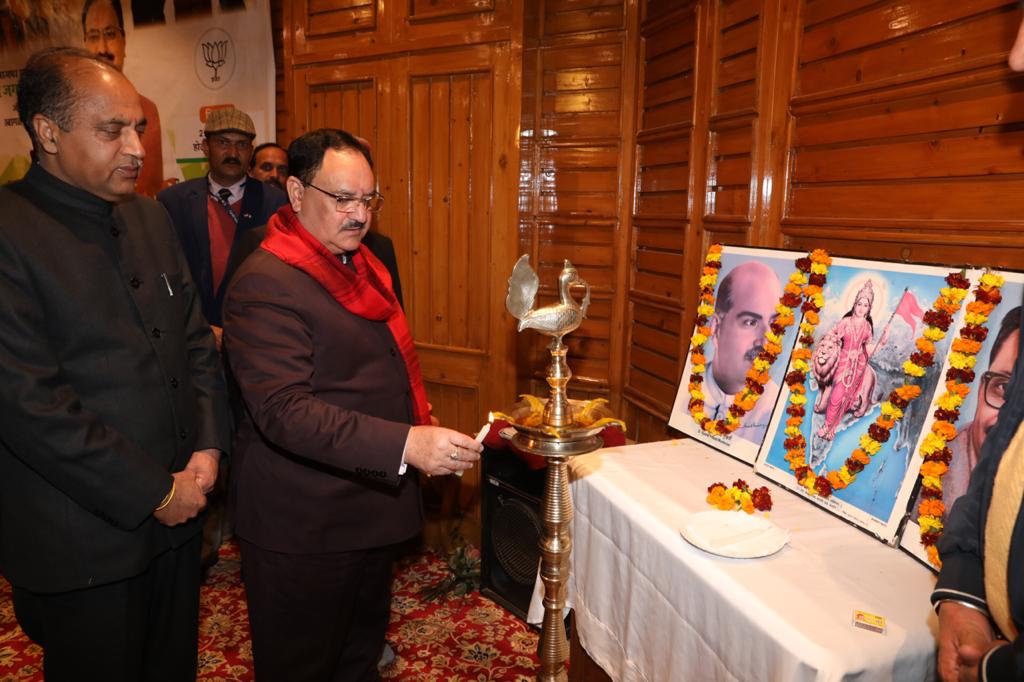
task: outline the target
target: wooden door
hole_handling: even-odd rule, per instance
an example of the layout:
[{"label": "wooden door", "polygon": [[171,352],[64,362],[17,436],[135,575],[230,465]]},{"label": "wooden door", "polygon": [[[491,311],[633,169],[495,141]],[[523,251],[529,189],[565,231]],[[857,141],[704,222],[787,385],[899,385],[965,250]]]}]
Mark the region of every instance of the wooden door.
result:
[{"label": "wooden door", "polygon": [[[298,93],[293,109],[297,128],[294,132],[294,136],[323,127],[340,128],[362,137],[370,142],[377,163],[379,154],[377,134],[378,113],[382,108],[381,99],[387,90],[388,67],[386,62],[364,62],[353,64],[297,70],[295,74],[295,87]],[[383,222],[387,223],[388,201],[382,214]]]},{"label": "wooden door", "polygon": [[[434,410],[443,424],[473,434],[484,422],[489,410],[503,409],[514,401],[514,327],[504,307],[507,280],[515,260],[515,229],[518,156],[515,142],[518,118],[518,88],[507,88],[508,81],[520,78],[512,71],[508,44],[490,44],[411,57],[396,69],[386,129],[404,133],[392,136],[392,194],[405,196],[394,217],[396,229],[392,233],[401,266],[410,321]],[[462,481],[460,507],[472,510],[478,505],[479,469],[473,469]],[[473,537],[475,521],[464,530]]]}]

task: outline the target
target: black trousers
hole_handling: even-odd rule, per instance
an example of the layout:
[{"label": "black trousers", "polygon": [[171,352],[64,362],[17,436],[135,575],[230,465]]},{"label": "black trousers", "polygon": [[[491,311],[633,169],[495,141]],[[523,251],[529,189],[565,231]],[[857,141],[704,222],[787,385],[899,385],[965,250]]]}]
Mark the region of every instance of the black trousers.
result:
[{"label": "black trousers", "polygon": [[185,546],[159,554],[143,574],[111,584],[56,594],[40,594],[13,586],[13,603],[17,620],[29,638],[44,649],[44,674],[47,682],[101,680],[108,682],[195,682],[197,670],[201,535],[197,534]]},{"label": "black trousers", "polygon": [[380,679],[377,669],[389,621],[393,564],[398,552],[397,546],[347,552],[304,555],[286,554],[266,550],[242,539],[241,544],[243,577],[248,601],[255,675],[258,682],[375,682]]}]

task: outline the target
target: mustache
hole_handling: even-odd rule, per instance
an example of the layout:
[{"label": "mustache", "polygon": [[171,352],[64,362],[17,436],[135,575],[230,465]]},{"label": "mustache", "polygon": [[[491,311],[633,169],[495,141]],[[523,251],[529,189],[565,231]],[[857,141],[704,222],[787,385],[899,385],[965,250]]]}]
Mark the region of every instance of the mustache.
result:
[{"label": "mustache", "polygon": [[350,220],[345,222],[340,229],[345,230],[358,231],[363,229],[366,225],[365,221]]},{"label": "mustache", "polygon": [[96,53],[96,57],[97,56],[108,61],[112,63],[116,60],[113,54],[108,52],[99,52],[101,53]]},{"label": "mustache", "polygon": [[240,159],[233,157],[227,157],[222,160],[222,164],[230,164],[241,165]]},{"label": "mustache", "polygon": [[744,360],[748,362],[753,362],[763,350],[763,346],[759,344],[753,347],[747,351],[744,355]]}]

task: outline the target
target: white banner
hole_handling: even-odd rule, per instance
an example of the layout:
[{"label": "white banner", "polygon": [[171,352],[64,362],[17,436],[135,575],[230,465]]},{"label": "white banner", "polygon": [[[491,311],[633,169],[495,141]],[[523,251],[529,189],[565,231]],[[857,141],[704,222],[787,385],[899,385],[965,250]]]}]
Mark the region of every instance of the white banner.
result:
[{"label": "white banner", "polygon": [[[122,0],[123,35],[110,0],[94,0],[83,19],[84,0],[64,0],[60,13],[50,8],[51,3],[7,3],[0,11],[0,111],[4,112],[0,135],[0,184],[22,177],[29,165],[29,139],[17,118],[15,93],[18,75],[30,53],[45,46],[62,45],[81,47],[113,57],[116,63],[123,53],[123,70],[142,96],[155,104],[156,117],[148,106],[149,126],[158,129],[162,154],[153,153],[147,135],[147,165],[162,156],[162,173],[143,173],[150,177],[140,191],[154,192],[154,184],[165,178],[189,179],[206,174],[206,161],[200,146],[206,114],[212,108],[231,105],[251,115],[257,130],[256,143],[275,140],[275,106],[274,63],[268,0]],[[27,7],[19,12],[11,6]]]}]

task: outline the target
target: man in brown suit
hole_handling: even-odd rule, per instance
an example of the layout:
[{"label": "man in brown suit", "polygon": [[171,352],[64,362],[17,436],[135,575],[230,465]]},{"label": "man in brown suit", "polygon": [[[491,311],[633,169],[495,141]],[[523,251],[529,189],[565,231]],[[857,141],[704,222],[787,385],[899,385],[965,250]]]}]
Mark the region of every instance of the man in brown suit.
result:
[{"label": "man in brown suit", "polygon": [[397,545],[421,531],[422,515],[417,470],[436,476],[466,470],[478,459],[481,446],[470,437],[432,424],[413,341],[386,267],[361,243],[381,202],[365,147],[343,130],[317,130],[294,140],[289,149],[288,205],[271,218],[263,244],[243,263],[230,287],[224,307],[224,346],[247,409],[240,428],[231,485],[236,504],[236,533],[240,537],[257,678],[269,680],[378,680],[377,666],[389,618],[390,588]]}]

